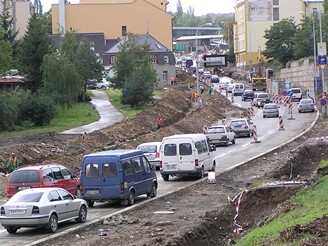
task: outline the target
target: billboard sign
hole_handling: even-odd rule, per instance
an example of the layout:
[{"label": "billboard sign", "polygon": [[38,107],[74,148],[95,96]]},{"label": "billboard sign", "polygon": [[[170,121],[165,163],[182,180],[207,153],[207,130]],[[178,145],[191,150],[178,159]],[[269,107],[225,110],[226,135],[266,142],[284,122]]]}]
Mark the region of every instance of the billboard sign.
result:
[{"label": "billboard sign", "polygon": [[204,67],[226,67],[227,65],[227,55],[205,55],[204,58]]}]

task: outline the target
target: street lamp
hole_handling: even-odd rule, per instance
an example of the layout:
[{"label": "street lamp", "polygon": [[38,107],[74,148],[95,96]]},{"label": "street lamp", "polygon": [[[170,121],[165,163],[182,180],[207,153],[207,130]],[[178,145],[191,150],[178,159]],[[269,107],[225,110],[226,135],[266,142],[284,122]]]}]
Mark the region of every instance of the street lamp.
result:
[{"label": "street lamp", "polygon": [[207,26],[211,26],[214,24],[210,23],[207,23],[203,24],[197,28],[196,33],[195,41],[196,45],[195,43],[196,52],[195,50],[196,58],[196,78],[197,94],[197,99],[196,97],[197,103],[197,107],[200,107],[199,92],[199,71],[198,66],[199,62],[198,55],[198,32],[201,27]]}]

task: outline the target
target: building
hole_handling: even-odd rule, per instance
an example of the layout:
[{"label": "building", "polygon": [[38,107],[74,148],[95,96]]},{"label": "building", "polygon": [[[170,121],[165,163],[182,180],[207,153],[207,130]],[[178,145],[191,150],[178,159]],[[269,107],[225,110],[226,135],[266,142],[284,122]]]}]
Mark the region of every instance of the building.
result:
[{"label": "building", "polygon": [[[28,26],[28,22],[33,12],[33,8],[31,2],[28,0],[11,0],[13,1],[8,1],[12,3],[12,5],[10,9],[10,15],[14,17],[14,23],[13,28],[14,32],[18,32],[16,37],[16,41],[20,39],[24,36]],[[2,14],[3,8],[2,2],[0,2],[0,3],[0,11]]]},{"label": "building", "polygon": [[[198,35],[197,38],[197,47],[198,51],[203,52],[207,52],[213,48],[213,46],[216,46],[225,43],[223,39],[223,35]],[[192,53],[190,52],[196,51],[196,36],[182,36],[184,37],[180,37],[175,40],[175,51],[183,51],[187,53]]]},{"label": "building", "polygon": [[234,50],[236,58],[237,66],[238,67],[252,66],[254,64],[258,64],[258,55],[260,50],[265,50],[265,45],[266,39],[264,39],[264,31],[271,28],[272,25],[284,19],[293,17],[298,25],[303,17],[300,13],[304,13],[307,17],[314,13],[317,13],[320,9],[323,10],[322,4],[323,0],[308,1],[304,0],[236,0],[235,10],[234,39]]},{"label": "building", "polygon": [[[169,84],[169,79],[173,74],[175,77],[175,58],[173,52],[158,41],[149,34],[140,34],[138,42],[140,44],[148,43],[150,45],[150,49],[152,50],[150,54],[152,62],[153,68],[155,69],[158,76],[158,82],[161,84]],[[116,55],[119,51],[119,45],[126,40],[124,38],[110,49],[104,53],[103,58],[103,63],[106,68],[110,67],[114,60]]]},{"label": "building", "polygon": [[172,23],[174,16],[166,12],[166,6],[169,2],[165,0],[80,0],[80,4],[64,4],[64,0],[59,0],[59,4],[52,4],[52,33],[55,34],[69,30],[73,30],[78,33],[104,33],[105,40],[114,40],[123,39],[127,33],[142,34],[149,34],[170,50],[172,50]]},{"label": "building", "polygon": [[220,35],[222,31],[220,27],[173,27],[173,38],[175,39],[184,36],[195,36],[196,34],[197,31],[198,33],[198,35]]}]

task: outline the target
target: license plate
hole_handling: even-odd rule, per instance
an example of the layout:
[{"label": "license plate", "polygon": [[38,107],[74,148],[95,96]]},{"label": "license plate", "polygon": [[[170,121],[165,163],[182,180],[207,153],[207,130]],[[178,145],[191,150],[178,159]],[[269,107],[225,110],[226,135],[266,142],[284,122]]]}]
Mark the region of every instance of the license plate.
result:
[{"label": "license plate", "polygon": [[174,164],[170,165],[166,165],[165,168],[168,170],[172,170],[176,169],[176,165]]},{"label": "license plate", "polygon": [[25,212],[25,209],[21,209],[17,210],[9,210],[10,215],[21,215],[25,214],[26,210]]},{"label": "license plate", "polygon": [[97,190],[89,190],[88,189],[87,194],[95,195],[93,194],[97,194],[100,192]]},{"label": "license plate", "polygon": [[18,187],[17,190],[19,191],[27,189],[31,189],[30,188],[29,186],[20,186],[22,187]]}]

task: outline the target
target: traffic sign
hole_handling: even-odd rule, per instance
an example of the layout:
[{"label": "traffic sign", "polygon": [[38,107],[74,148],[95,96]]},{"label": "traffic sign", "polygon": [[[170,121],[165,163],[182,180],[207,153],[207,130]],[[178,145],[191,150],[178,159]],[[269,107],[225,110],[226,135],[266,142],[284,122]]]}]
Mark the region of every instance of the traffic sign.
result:
[{"label": "traffic sign", "polygon": [[327,104],[327,103],[326,99],[322,98],[320,100],[320,105],[322,106],[326,106]]},{"label": "traffic sign", "polygon": [[293,91],[288,91],[288,96],[292,97],[291,96],[293,95]]},{"label": "traffic sign", "polygon": [[288,94],[288,92],[287,91],[283,91],[282,95],[283,93],[283,96],[287,96]]},{"label": "traffic sign", "polygon": [[327,64],[327,56],[325,55],[318,55],[318,64],[321,65]]}]

